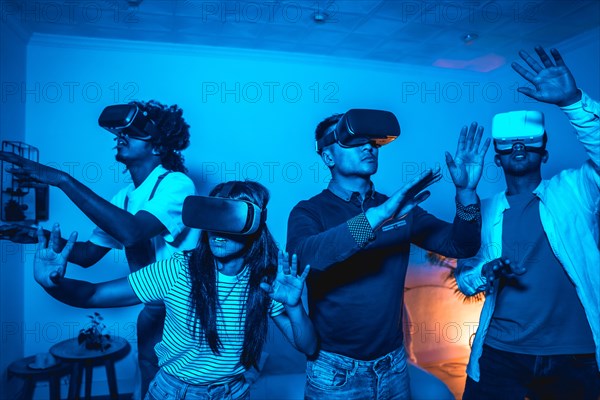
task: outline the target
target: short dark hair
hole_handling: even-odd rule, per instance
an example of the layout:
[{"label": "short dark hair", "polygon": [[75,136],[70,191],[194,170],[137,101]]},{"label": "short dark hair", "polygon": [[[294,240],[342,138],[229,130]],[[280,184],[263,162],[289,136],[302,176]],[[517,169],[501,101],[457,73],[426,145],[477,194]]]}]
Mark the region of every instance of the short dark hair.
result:
[{"label": "short dark hair", "polygon": [[154,148],[159,154],[161,163],[164,168],[171,171],[182,172],[187,172],[187,168],[184,165],[184,159],[180,152],[189,146],[190,138],[189,126],[182,116],[183,110],[176,105],[168,106],[154,100],[148,101],[132,101],[131,104],[136,104],[141,110],[147,112],[150,119],[157,125],[160,135],[150,140]]},{"label": "short dark hair", "polygon": [[344,114],[339,112],[338,114],[334,114],[326,118],[320,122],[317,126],[315,130],[315,140],[318,140],[322,138],[331,126],[337,124]]}]

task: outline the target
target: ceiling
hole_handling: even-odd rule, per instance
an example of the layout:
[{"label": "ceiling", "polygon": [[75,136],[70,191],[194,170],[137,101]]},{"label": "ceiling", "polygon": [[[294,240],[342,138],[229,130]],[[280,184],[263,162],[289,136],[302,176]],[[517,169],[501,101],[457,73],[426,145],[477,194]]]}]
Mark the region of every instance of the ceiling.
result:
[{"label": "ceiling", "polygon": [[468,1],[371,0],[258,0],[212,1],[190,0],[96,0],[81,2],[70,0],[2,0],[3,19],[17,25],[27,34],[38,33],[188,44],[324,55],[347,58],[473,70],[485,72],[497,68],[515,56],[517,50],[535,45],[554,45],[600,25],[600,2],[575,0],[532,1],[518,0]]}]

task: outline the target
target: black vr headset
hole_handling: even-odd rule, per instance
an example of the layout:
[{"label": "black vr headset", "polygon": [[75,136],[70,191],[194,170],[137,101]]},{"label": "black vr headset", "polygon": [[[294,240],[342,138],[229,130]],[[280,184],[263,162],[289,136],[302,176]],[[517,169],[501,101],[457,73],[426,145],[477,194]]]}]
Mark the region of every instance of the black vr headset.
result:
[{"label": "black vr headset", "polygon": [[266,223],[267,209],[261,209],[258,205],[246,200],[227,198],[231,190],[235,186],[236,182],[227,182],[215,197],[199,196],[189,196],[184,200],[182,218],[185,225],[189,227],[214,232],[238,235],[250,235],[256,232],[262,224]]},{"label": "black vr headset", "polygon": [[382,146],[389,143],[397,138],[400,134],[400,128],[398,120],[392,112],[380,110],[362,109],[351,109],[345,113],[335,127],[328,132],[320,139],[316,141],[316,151],[320,154],[323,148],[337,142],[342,147],[346,148],[360,146],[369,143],[375,146]]},{"label": "black vr headset", "polygon": [[119,104],[106,107],[102,112],[98,120],[99,125],[110,132],[116,135],[123,134],[135,139],[148,141],[158,136],[159,132],[157,125],[149,118],[147,112],[143,111],[135,104]]}]

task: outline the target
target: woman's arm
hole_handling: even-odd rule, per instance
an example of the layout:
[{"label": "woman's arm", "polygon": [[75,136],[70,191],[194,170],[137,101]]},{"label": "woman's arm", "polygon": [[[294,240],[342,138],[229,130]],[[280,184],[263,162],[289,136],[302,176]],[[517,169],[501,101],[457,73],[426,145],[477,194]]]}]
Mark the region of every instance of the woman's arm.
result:
[{"label": "woman's arm", "polygon": [[99,283],[93,283],[65,278],[60,279],[56,286],[48,288],[44,287],[47,293],[58,300],[68,305],[81,308],[102,308],[121,307],[134,305],[142,303],[135,294],[126,277],[112,281]]},{"label": "woman's arm", "polygon": [[[134,292],[126,277],[112,281],[95,284],[88,282],[64,278],[66,271],[67,260],[76,243],[77,231],[71,234],[66,244],[60,253],[54,251],[53,246],[49,246],[41,226],[38,230],[38,242],[34,264],[34,278],[51,296],[66,304],[77,307],[86,308],[130,306],[141,302]],[[59,240],[60,231],[54,228],[50,237],[50,243]]]},{"label": "woman's arm", "polygon": [[261,283],[261,288],[267,292],[272,299],[283,304],[286,312],[273,318],[274,322],[294,347],[300,351],[308,355],[314,354],[317,349],[317,336],[313,325],[305,311],[301,301],[301,297],[304,284],[310,270],[310,265],[306,266],[303,272],[299,277],[297,274],[297,256],[293,254],[291,267],[288,262],[288,254],[280,252],[278,258],[278,272],[275,280],[272,285]]},{"label": "woman's arm", "polygon": [[310,356],[316,353],[317,347],[317,336],[312,323],[305,311],[301,303],[294,307],[285,306],[285,313],[279,315],[273,318],[274,322],[293,346],[298,350]]}]

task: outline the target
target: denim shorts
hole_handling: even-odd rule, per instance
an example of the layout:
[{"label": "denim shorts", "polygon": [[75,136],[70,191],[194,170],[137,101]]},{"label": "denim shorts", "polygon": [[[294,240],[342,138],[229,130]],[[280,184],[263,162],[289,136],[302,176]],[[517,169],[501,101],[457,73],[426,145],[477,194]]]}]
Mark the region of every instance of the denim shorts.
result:
[{"label": "denim shorts", "polygon": [[167,373],[162,368],[150,384],[145,400],[245,400],[249,399],[249,385],[245,380],[244,375],[239,375],[229,382],[220,384],[197,385],[189,384]]},{"label": "denim shorts", "polygon": [[335,400],[381,399],[389,400],[410,399],[410,388],[406,355],[403,347],[374,360],[368,361],[357,360],[349,357],[321,350],[316,360],[307,362],[307,380],[305,390],[305,399],[314,400],[320,399]]}]

